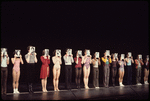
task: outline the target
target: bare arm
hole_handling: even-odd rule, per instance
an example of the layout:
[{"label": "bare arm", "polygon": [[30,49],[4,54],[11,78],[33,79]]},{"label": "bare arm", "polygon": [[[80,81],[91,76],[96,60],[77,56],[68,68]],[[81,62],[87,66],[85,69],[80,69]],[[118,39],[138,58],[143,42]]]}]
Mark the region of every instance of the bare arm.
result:
[{"label": "bare arm", "polygon": [[98,64],[101,65],[100,58],[98,60]]},{"label": "bare arm", "polygon": [[125,67],[126,66],[126,62],[124,62]]},{"label": "bare arm", "polygon": [[7,64],[9,64],[9,57],[7,57]]},{"label": "bare arm", "polygon": [[142,65],[144,65],[143,60],[140,60]]},{"label": "bare arm", "polygon": [[133,57],[131,55],[131,60],[133,64],[134,62]]},{"label": "bare arm", "polygon": [[36,56],[37,54],[35,52],[34,56],[35,54],[35,61],[37,64],[37,57]]},{"label": "bare arm", "polygon": [[55,65],[56,61],[55,57],[52,57],[52,60]]},{"label": "bare arm", "polygon": [[73,55],[71,55],[71,62],[74,63]]},{"label": "bare arm", "polygon": [[30,57],[30,53],[27,54],[26,62],[29,63]]},{"label": "bare arm", "polygon": [[134,63],[134,61],[135,60],[131,59],[132,63]]},{"label": "bare arm", "polygon": [[11,58],[12,64],[14,64],[15,58]]},{"label": "bare arm", "polygon": [[78,55],[75,62],[77,65],[78,63]]}]

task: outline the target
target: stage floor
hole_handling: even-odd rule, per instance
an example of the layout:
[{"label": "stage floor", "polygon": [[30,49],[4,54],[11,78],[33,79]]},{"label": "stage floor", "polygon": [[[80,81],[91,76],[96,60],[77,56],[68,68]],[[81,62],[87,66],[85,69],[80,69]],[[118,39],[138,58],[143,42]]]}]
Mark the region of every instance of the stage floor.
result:
[{"label": "stage floor", "polygon": [[[12,90],[8,90],[12,92],[10,92],[6,93],[8,94],[0,97],[4,100],[84,100],[102,100],[100,99],[109,100],[122,100],[120,99],[127,100],[132,100],[130,99],[138,100],[149,99],[149,84],[147,85],[138,85],[140,86],[134,85],[126,85],[123,87],[117,86],[113,87],[111,86],[108,88],[107,88],[100,86],[100,88],[98,89],[92,88],[88,89],[80,88],[82,89],[77,89],[75,88],[75,84],[72,84],[72,89],[68,90],[67,91],[64,87],[64,84],[60,84],[59,89],[61,90],[59,91],[53,91],[53,87],[51,86],[47,87],[48,92],[44,93],[41,90],[41,86],[39,85],[34,85],[34,92],[33,94],[29,94],[29,91],[28,93],[25,85],[20,86],[20,94],[14,94],[13,95]],[[89,85],[89,87],[91,86],[93,85]],[[83,86],[84,85],[80,86],[83,87]],[[10,87],[7,88],[10,89]]]}]

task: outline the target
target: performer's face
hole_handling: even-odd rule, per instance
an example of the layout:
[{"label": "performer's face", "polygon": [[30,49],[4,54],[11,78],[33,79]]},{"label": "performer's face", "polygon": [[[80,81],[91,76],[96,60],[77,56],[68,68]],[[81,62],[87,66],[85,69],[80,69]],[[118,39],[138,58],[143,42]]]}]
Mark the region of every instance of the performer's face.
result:
[{"label": "performer's face", "polygon": [[105,51],[104,56],[106,56],[106,52]]}]

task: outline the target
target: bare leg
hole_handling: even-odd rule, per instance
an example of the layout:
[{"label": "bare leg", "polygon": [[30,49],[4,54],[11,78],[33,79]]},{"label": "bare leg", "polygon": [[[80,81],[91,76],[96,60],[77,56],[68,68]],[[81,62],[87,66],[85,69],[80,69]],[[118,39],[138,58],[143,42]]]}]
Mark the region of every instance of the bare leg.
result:
[{"label": "bare leg", "polygon": [[145,73],[144,78],[144,82],[148,80],[149,70],[148,71],[145,67],[145,70],[144,75]]},{"label": "bare leg", "polygon": [[122,75],[123,77],[123,72],[121,70],[120,75],[120,81],[122,84],[122,78],[123,80]]},{"label": "bare leg", "polygon": [[56,90],[58,90],[59,92],[58,86],[59,82],[60,70],[59,68],[56,73]]},{"label": "bare leg", "polygon": [[18,89],[19,84],[20,72],[19,70],[16,75],[16,89]]},{"label": "bare leg", "polygon": [[124,72],[123,70],[122,75],[121,83],[122,81],[123,83]]},{"label": "bare leg", "polygon": [[44,91],[44,79],[41,79],[42,89],[43,93]]},{"label": "bare leg", "polygon": [[88,85],[89,78],[90,70],[90,66],[87,71],[87,88],[89,88]]},{"label": "bare leg", "polygon": [[47,88],[46,90],[47,84],[47,79],[49,72],[49,67],[47,67],[47,77],[45,79],[45,83],[44,88],[45,86],[45,90],[47,93]]},{"label": "bare leg", "polygon": [[53,66],[53,81],[54,91],[56,91],[56,81],[55,83],[56,75],[56,70]]},{"label": "bare leg", "polygon": [[47,92],[46,88],[47,82],[47,76],[44,80],[44,91]]},{"label": "bare leg", "polygon": [[84,73],[84,82],[85,88],[89,88],[88,85],[88,78],[90,71],[90,66],[87,70],[86,68],[85,65],[83,69]]},{"label": "bare leg", "polygon": [[83,79],[85,88],[87,87],[86,82],[86,69],[85,71],[86,67],[84,65],[83,69],[83,73],[84,75]]},{"label": "bare leg", "polygon": [[15,85],[16,79],[16,72],[13,68],[12,72],[13,80],[13,89],[17,88],[16,87],[16,83]]},{"label": "bare leg", "polygon": [[121,70],[119,70],[119,84],[121,81]]}]

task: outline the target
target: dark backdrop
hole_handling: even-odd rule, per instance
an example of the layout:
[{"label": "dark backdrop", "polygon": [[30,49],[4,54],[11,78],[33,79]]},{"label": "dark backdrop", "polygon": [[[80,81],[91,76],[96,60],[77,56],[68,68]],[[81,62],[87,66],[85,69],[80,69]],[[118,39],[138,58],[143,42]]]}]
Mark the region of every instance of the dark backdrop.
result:
[{"label": "dark backdrop", "polygon": [[[95,51],[99,51],[101,56],[103,56],[104,50],[109,49],[111,53],[118,52],[119,54],[123,53],[125,54],[130,51],[133,53],[134,59],[138,54],[142,54],[144,58],[149,53],[149,47],[148,43],[149,39],[148,34],[148,2],[144,1],[113,1],[97,2],[99,1],[91,2],[92,1],[87,2],[83,1],[77,2],[70,2],[66,1],[60,2],[33,1],[29,2],[19,1],[7,2],[1,2],[1,47],[5,47],[8,49],[8,53],[11,59],[13,57],[13,53],[15,49],[21,49],[22,56],[25,64],[21,65],[21,71],[20,82],[25,82],[26,78],[25,65],[26,64],[24,56],[27,52],[27,46],[32,45],[36,47],[38,62],[35,68],[36,73],[36,77],[34,82],[40,83],[40,72],[41,64],[40,57],[42,54],[42,50],[46,48],[50,49],[50,56],[53,56],[52,52],[58,48],[62,50],[62,55],[66,54],[65,53],[65,49],[68,47],[73,49],[73,54],[75,57],[75,51],[79,49],[83,50],[87,48],[91,50],[91,54],[93,55]],[[12,68],[13,66],[10,60],[8,75],[8,83],[11,84],[12,82]],[[64,60],[63,62],[60,77],[60,82],[63,83],[65,82],[65,77]],[[47,82],[52,84],[52,70],[53,64],[51,59],[50,70],[50,76]],[[100,83],[102,83],[102,66],[100,66]],[[73,66],[73,76],[72,81],[74,82],[75,75],[74,68],[74,63]],[[92,83],[92,69],[91,67],[90,79],[90,83]]]}]

